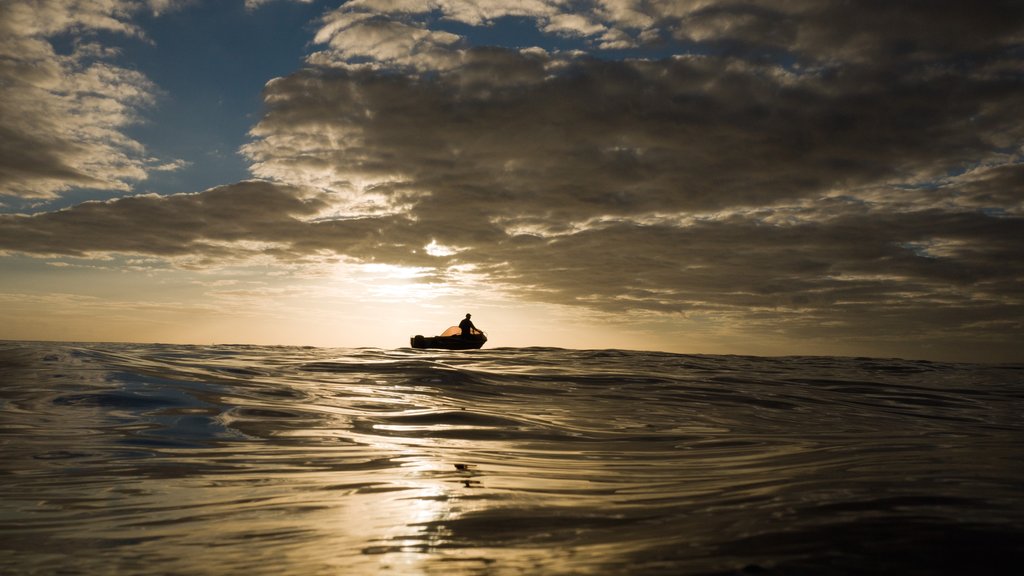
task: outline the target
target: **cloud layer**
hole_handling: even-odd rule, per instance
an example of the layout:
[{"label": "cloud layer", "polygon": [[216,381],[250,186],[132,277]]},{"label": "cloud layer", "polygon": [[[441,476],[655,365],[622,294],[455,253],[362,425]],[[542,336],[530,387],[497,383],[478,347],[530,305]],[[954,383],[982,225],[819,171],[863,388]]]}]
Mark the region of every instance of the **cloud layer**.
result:
[{"label": "cloud layer", "polygon": [[[129,191],[132,182],[144,179],[151,164],[141,144],[125,134],[125,129],[140,120],[139,111],[152,104],[156,89],[142,73],[110,63],[118,52],[90,39],[88,33],[103,32],[136,36],[142,33],[128,20],[140,3],[118,2],[67,3],[56,0],[31,2],[16,0],[5,0],[0,6],[3,15],[0,19],[0,196],[47,198],[74,187]],[[62,35],[74,37],[70,51],[58,53],[50,39]],[[170,2],[153,2],[152,10],[169,9]]]},{"label": "cloud layer", "polygon": [[[258,180],[186,195],[132,197],[44,214],[0,216],[0,249],[45,255],[84,255],[108,252],[151,254],[203,266],[258,256],[293,264],[328,257],[436,268],[470,267],[523,299],[587,307],[604,312],[656,314],[793,337],[849,340],[926,338],[1008,344],[1024,337],[1024,98],[1021,84],[1024,8],[1014,3],[784,2],[653,2],[601,0],[588,3],[459,1],[354,1],[324,15],[307,67],[266,85],[266,110],[244,151]],[[64,170],[52,178],[2,176],[22,194],[51,195],[60,185],[87,185],[100,168],[58,146],[67,140],[45,133],[20,149],[41,151],[38,172]],[[466,30],[486,30],[509,18],[528,21],[540,33],[570,40],[575,49],[481,43]],[[127,181],[139,167],[111,134],[96,135],[121,172],[104,168],[108,184]],[[115,69],[99,87],[125,86],[112,103],[142,103],[150,89]],[[6,152],[4,163],[32,166]],[[428,253],[431,241],[454,249]]]}]

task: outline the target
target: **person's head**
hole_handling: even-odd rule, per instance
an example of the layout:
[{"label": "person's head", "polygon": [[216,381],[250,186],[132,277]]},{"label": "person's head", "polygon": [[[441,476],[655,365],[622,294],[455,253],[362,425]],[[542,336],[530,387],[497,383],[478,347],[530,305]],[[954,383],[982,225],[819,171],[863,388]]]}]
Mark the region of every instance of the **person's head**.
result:
[{"label": "person's head", "polygon": [[465,317],[466,319],[470,319],[471,318],[471,314],[467,313]]}]

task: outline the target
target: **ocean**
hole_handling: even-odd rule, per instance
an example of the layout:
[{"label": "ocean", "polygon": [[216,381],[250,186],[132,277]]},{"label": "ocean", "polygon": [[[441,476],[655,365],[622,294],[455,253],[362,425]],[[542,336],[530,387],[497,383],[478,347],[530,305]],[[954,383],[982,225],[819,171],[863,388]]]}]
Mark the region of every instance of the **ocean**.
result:
[{"label": "ocean", "polygon": [[1006,574],[1024,571],[1024,365],[977,365],[867,358],[710,356],[611,350],[500,348],[464,351],[0,342],[0,574],[212,574],[637,575]]}]

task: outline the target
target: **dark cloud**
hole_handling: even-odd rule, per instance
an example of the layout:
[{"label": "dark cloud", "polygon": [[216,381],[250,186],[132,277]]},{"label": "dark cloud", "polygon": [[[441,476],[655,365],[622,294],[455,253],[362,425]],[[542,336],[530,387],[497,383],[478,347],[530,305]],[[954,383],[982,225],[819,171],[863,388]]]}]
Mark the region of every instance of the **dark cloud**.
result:
[{"label": "dark cloud", "polygon": [[603,217],[633,217],[654,212],[697,212],[770,205],[882,185],[918,186],[935,184],[953,170],[973,166],[997,154],[997,140],[1024,138],[1018,86],[1015,81],[970,81],[947,75],[890,85],[866,84],[856,75],[795,75],[774,66],[761,66],[722,58],[688,58],[638,62],[574,61],[552,75],[541,75],[551,59],[487,50],[467,55],[467,68],[432,79],[343,70],[309,70],[277,81],[268,87],[269,112],[253,133],[262,137],[247,148],[261,176],[287,181],[314,165],[335,173],[329,180],[367,179],[383,183],[374,192],[415,203],[418,217],[435,220],[442,229],[451,220],[473,224],[522,223],[553,228]]},{"label": "dark cloud", "polygon": [[290,238],[298,221],[296,217],[314,215],[323,205],[315,199],[301,200],[297,191],[259,182],[245,182],[196,194],[183,194],[163,197],[155,195],[132,196],[104,202],[91,201],[61,211],[31,215],[0,215],[0,249],[56,255],[83,256],[92,253],[119,252],[169,256],[196,254],[207,256],[231,256],[228,244],[242,241],[275,243]]},{"label": "dark cloud", "polygon": [[974,5],[955,0],[886,2],[882,0],[870,0],[866,2],[806,2],[797,17],[799,29],[796,47],[806,57],[850,61],[876,67],[896,66],[902,68],[908,65],[934,62],[963,63],[1000,56],[1006,49],[1019,46],[1024,30],[1024,5],[1013,0],[988,2]]},{"label": "dark cloud", "polygon": [[971,4],[954,0],[889,2],[882,0],[871,0],[858,2],[803,0],[781,3],[767,0],[738,3],[681,2],[673,9],[665,3],[651,11],[655,18],[678,39],[706,43],[715,48],[755,58],[787,54],[806,65],[826,65],[861,64],[883,70],[928,62],[965,63],[983,60],[1018,45],[1021,39],[1024,6],[1012,0]]},{"label": "dark cloud", "polygon": [[161,196],[153,194],[125,197],[103,202],[90,201],[60,211],[28,215],[0,214],[0,251],[29,253],[50,256],[86,257],[108,253],[124,253],[182,259],[181,264],[191,267],[214,267],[268,256],[284,264],[316,261],[325,252],[349,256],[367,261],[379,260],[405,264],[436,260],[421,253],[425,242],[413,232],[409,218],[403,215],[341,219],[319,219],[332,206],[322,194],[305,189],[259,181],[247,181],[198,193]]},{"label": "dark cloud", "polygon": [[[1005,301],[991,293],[988,304],[1021,303],[1022,290],[1011,286],[1024,272],[1024,263],[1008,259],[1024,250],[1022,219],[992,218],[977,214],[931,214],[884,215],[864,213],[846,215],[828,223],[809,221],[796,225],[768,226],[754,218],[742,217],[693,223],[687,226],[616,224],[550,240],[519,244],[508,253],[502,246],[492,253],[492,259],[512,262],[510,273],[528,285],[543,286],[548,296],[566,303],[581,296],[621,310],[642,307],[678,312],[756,308],[767,309],[800,309],[835,305],[865,299],[881,305],[888,299],[904,302],[942,295],[965,301],[988,286],[1003,286]],[[536,256],[514,255],[517,251],[536,252]]]}]

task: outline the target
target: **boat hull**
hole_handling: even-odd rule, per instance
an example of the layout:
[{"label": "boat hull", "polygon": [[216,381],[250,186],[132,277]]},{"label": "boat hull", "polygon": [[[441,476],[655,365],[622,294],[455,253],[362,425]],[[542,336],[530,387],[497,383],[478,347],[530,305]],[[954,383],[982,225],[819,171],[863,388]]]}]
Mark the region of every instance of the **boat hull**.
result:
[{"label": "boat hull", "polygon": [[411,348],[426,349],[436,349],[457,350],[480,349],[487,340],[486,335],[475,335],[467,337],[459,336],[442,336],[426,337],[418,335],[410,339]]}]

